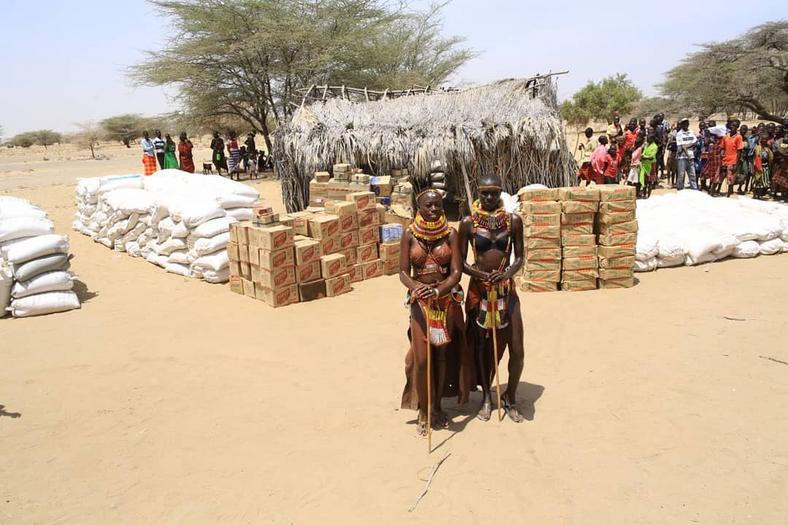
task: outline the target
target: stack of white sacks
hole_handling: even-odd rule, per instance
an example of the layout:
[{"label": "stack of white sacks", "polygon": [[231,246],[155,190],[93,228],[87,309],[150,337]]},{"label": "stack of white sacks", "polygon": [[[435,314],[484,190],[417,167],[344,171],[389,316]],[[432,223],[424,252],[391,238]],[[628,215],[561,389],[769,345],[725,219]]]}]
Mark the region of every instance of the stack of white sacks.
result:
[{"label": "stack of white sacks", "polygon": [[77,211],[73,228],[112,249],[137,257],[142,257],[172,273],[205,280],[212,283],[220,283],[229,281],[229,262],[226,247],[229,236],[229,225],[233,222],[252,219],[252,207],[257,203],[259,195],[255,189],[219,176],[191,174],[176,170],[163,170],[147,177],[136,175],[101,177],[79,180],[77,187]]},{"label": "stack of white sacks", "polygon": [[45,213],[27,200],[0,195],[0,318],[10,313],[15,317],[25,317],[65,311],[80,308],[79,299],[73,291],[73,277],[69,271],[70,261],[68,237],[54,234],[54,226]]},{"label": "stack of white sacks", "polygon": [[643,272],[665,267],[702,264],[730,257],[744,258],[788,252],[788,206],[779,203],[762,201],[746,198],[713,198],[700,191],[684,190],[677,193],[670,193],[652,197],[638,202],[637,208],[638,232],[635,271]]}]

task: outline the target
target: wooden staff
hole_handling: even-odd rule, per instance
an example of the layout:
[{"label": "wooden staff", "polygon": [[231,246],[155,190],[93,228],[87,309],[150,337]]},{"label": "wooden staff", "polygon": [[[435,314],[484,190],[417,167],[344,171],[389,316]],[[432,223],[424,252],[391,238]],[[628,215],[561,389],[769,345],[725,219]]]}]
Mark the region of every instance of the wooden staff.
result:
[{"label": "wooden staff", "polygon": [[427,432],[428,436],[428,454],[432,452],[431,441],[432,426],[431,421],[431,404],[432,400],[431,385],[432,381],[431,360],[431,347],[429,323],[429,314],[431,310],[431,300],[427,301],[425,316],[426,340],[427,364],[427,424],[428,428]]},{"label": "wooden staff", "polygon": [[488,302],[492,303],[492,332],[496,382],[497,402],[497,409],[499,421],[502,421],[501,404],[501,397],[499,373],[497,339],[497,323],[496,319],[497,309],[497,289],[493,287],[490,294],[488,294],[488,300],[493,299]]}]

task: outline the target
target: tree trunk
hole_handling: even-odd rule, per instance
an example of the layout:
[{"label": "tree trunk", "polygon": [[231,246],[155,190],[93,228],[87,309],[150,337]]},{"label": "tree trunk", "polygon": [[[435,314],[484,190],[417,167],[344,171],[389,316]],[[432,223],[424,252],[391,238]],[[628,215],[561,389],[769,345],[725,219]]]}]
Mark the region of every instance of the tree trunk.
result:
[{"label": "tree trunk", "polygon": [[91,144],[89,147],[90,147],[91,155],[94,160],[95,158],[94,149],[94,145]]},{"label": "tree trunk", "polygon": [[777,115],[771,112],[762,104],[758,100],[752,99],[747,99],[743,101],[743,105],[747,107],[757,114],[762,120],[767,120],[781,124],[785,124],[787,119],[783,116]]}]

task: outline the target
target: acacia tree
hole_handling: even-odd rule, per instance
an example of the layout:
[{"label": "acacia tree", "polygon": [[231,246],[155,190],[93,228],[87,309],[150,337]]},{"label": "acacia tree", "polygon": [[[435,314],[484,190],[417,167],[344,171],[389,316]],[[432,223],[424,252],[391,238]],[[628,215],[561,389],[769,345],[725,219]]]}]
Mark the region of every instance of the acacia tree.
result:
[{"label": "acacia tree", "polygon": [[783,122],[788,114],[788,21],[771,22],[755,27],[739,37],[728,41],[701,45],[699,51],[689,54],[681,63],[666,74],[666,81],[659,86],[663,94],[676,99],[691,111],[706,115],[721,111],[734,112],[745,109],[753,112],[762,119]]},{"label": "acacia tree", "polygon": [[104,134],[103,129],[97,125],[91,122],[92,123],[79,124],[80,131],[72,135],[72,140],[81,147],[89,149],[91,153],[91,157],[95,160],[95,147],[98,145]]},{"label": "acacia tree", "polygon": [[118,141],[123,143],[128,148],[130,148],[130,142],[135,139],[141,136],[143,131],[146,127],[148,120],[141,116],[136,114],[124,114],[105,119],[99,122],[99,126],[103,129],[108,140]]},{"label": "acacia tree", "polygon": [[574,94],[571,101],[565,101],[561,107],[561,115],[570,125],[582,126],[593,120],[600,121],[609,121],[616,114],[628,114],[642,97],[642,93],[625,74],[615,74],[596,83],[591,81],[584,87]]},{"label": "acacia tree", "polygon": [[292,114],[294,101],[299,101],[299,89],[315,84],[342,84],[366,86],[372,89],[409,87],[415,83],[435,85],[443,81],[472,56],[470,51],[460,48],[461,39],[440,37],[440,5],[422,13],[410,13],[383,0],[245,0],[230,2],[219,0],[150,0],[168,17],[175,32],[173,38],[160,50],[148,52],[148,59],[130,70],[132,78],[144,85],[174,85],[185,111],[208,125],[226,117],[242,119],[250,128],[261,133],[270,151],[269,134],[274,126]]},{"label": "acacia tree", "polygon": [[52,130],[46,129],[41,130],[34,131],[30,133],[32,133],[36,144],[44,146],[46,151],[48,145],[51,145],[62,141],[62,135],[59,133]]}]

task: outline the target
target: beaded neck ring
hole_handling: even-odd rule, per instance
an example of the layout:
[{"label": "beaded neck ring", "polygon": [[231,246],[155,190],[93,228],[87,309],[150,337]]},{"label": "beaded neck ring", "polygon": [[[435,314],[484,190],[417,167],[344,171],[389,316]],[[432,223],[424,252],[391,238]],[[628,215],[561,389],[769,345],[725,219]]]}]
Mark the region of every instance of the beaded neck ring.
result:
[{"label": "beaded neck ring", "polygon": [[482,208],[479,199],[472,204],[472,217],[474,228],[482,228],[493,231],[497,230],[506,229],[508,232],[510,228],[510,214],[505,210],[503,200],[499,200],[498,207],[492,211],[487,211]]}]

